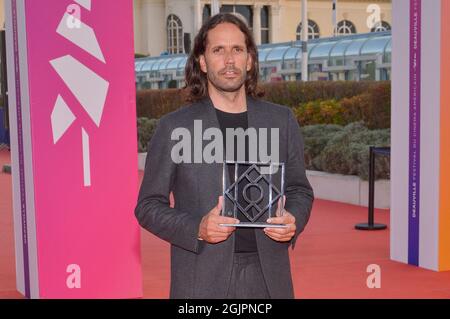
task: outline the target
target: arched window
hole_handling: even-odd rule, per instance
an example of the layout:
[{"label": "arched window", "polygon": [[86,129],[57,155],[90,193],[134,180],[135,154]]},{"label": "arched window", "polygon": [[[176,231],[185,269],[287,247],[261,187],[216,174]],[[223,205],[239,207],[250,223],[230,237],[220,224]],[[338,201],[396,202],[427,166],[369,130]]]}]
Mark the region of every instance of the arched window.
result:
[{"label": "arched window", "polygon": [[347,20],[341,20],[337,25],[337,31],[336,33],[340,35],[352,34],[356,33],[356,28],[354,24],[351,21]]},{"label": "arched window", "polygon": [[379,21],[371,30],[371,32],[382,32],[391,30],[391,26],[388,22],[384,21]]},{"label": "arched window", "polygon": [[183,30],[181,21],[176,15],[170,14],[167,19],[168,52],[171,54],[184,53],[183,46]]},{"label": "arched window", "polygon": [[[320,30],[318,25],[315,21],[308,19],[308,39],[315,39],[320,37]],[[302,27],[302,23],[301,21],[297,27],[296,34],[296,36],[297,40],[301,40],[301,33]]]}]

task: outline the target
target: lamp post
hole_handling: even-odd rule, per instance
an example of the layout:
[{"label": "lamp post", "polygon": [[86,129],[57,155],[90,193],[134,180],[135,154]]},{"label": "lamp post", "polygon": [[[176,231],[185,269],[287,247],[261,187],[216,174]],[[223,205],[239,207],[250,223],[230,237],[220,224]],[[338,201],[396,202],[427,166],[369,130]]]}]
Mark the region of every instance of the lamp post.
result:
[{"label": "lamp post", "polygon": [[302,81],[308,81],[308,52],[307,48],[308,34],[308,29],[307,8],[307,0],[302,0],[301,8],[302,14],[302,26],[301,30],[302,52],[302,66],[301,71],[302,77]]},{"label": "lamp post", "polygon": [[337,32],[337,0],[333,0],[332,11],[332,18],[333,32],[333,36],[336,36]]}]

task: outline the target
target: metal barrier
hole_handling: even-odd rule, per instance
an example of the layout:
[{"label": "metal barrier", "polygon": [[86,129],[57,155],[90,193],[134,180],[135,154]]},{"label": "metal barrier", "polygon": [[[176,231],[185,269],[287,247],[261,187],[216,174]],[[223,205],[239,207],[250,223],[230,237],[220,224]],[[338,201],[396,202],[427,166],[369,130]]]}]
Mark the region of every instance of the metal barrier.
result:
[{"label": "metal barrier", "polygon": [[360,223],[355,225],[356,230],[382,230],[387,228],[387,225],[383,224],[378,224],[374,222],[374,213],[375,179],[375,155],[379,155],[390,156],[390,147],[375,147],[371,146],[370,149],[369,177],[369,192],[368,215],[368,223]]}]

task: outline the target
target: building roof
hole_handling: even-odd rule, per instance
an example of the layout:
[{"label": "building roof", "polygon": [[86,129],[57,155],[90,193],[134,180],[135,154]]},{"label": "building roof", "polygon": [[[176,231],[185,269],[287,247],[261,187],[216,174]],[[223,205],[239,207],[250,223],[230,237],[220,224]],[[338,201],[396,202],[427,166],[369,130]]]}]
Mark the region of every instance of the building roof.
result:
[{"label": "building roof", "polygon": [[[324,60],[340,59],[344,61],[351,59],[357,60],[359,58],[381,56],[383,63],[390,63],[392,33],[388,31],[386,32],[379,32],[340,36],[336,37],[313,39],[308,41],[308,49],[309,63],[313,65],[315,61],[320,62]],[[301,41],[293,41],[289,42],[268,44],[258,46],[258,55],[260,67],[269,66],[274,63],[284,63],[287,61],[294,61],[299,64],[302,58],[301,49]],[[175,55],[166,55],[155,57],[136,58],[135,63],[135,70],[137,74],[148,73],[154,71],[158,72],[175,70],[183,73],[188,56],[185,54],[177,54]]]}]

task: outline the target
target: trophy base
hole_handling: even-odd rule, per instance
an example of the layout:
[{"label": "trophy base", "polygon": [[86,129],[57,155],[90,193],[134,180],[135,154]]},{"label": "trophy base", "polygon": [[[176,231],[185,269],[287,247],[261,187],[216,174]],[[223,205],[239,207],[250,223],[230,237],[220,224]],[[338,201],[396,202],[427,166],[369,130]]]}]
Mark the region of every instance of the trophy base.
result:
[{"label": "trophy base", "polygon": [[231,227],[250,228],[285,228],[288,226],[283,224],[278,224],[260,223],[256,223],[244,222],[240,222],[242,223],[230,224],[220,224],[220,226]]}]

